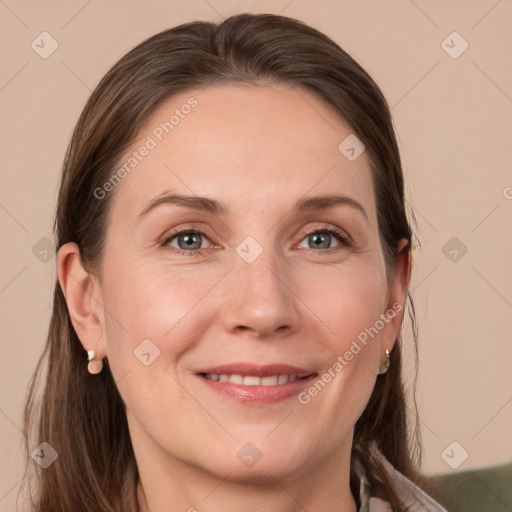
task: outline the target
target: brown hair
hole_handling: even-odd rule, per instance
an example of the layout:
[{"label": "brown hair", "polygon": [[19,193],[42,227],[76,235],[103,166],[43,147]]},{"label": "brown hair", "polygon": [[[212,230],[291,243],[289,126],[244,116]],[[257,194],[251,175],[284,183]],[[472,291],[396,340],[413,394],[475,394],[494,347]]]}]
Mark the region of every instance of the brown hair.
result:
[{"label": "brown hair", "polygon": [[[404,237],[412,244],[412,231],[406,216],[401,161],[388,106],[378,86],[358,63],[327,36],[297,20],[275,15],[239,14],[220,23],[192,22],[164,31],[144,41],[119,60],[99,83],[87,103],[74,130],[64,161],[54,227],[57,247],[71,241],[79,245],[83,265],[88,271],[100,273],[102,255],[112,194],[99,201],[93,192],[112,176],[124,151],[134,139],[141,125],[162,101],[177,93],[213,84],[232,83],[280,83],[301,87],[328,102],[350,126],[366,147],[372,166],[380,235],[389,277],[396,259],[398,242]],[[103,372],[92,377],[87,371],[86,354],[73,328],[59,282],[55,286],[52,316],[46,346],[29,387],[25,413],[25,428],[28,435],[26,446],[28,453],[45,440],[58,452],[58,460],[42,471],[28,458],[26,483],[31,487],[32,503],[38,512],[103,511],[129,512],[138,510],[136,491],[138,475],[123,403],[106,360]],[[400,335],[391,354],[391,366],[387,375],[379,376],[368,404],[355,426],[353,452],[364,464],[371,482],[380,483],[395,511],[404,510],[376,454],[381,452],[396,469],[414,481],[420,481],[417,469],[421,455],[417,422],[409,426],[401,368]],[[417,336],[413,303],[408,293],[409,314],[412,321],[415,352]]]}]

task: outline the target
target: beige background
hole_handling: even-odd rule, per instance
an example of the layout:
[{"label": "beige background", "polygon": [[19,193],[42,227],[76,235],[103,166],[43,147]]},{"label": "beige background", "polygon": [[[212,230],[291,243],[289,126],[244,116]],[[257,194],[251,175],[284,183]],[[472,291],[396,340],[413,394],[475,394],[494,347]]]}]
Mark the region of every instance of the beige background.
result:
[{"label": "beige background", "polygon": [[[2,268],[0,278],[0,304],[2,318],[0,420],[0,511],[12,511],[23,467],[20,453],[22,405],[27,382],[43,345],[51,311],[51,293],[55,276],[55,257],[44,263],[32,252],[42,237],[51,237],[51,223],[61,162],[72,129],[88,96],[107,69],[132,46],[158,31],[194,19],[216,20],[243,11],[280,13],[303,20],[330,35],[368,70],[384,91],[392,108],[403,156],[409,202],[415,210],[422,249],[417,252],[412,286],[416,298],[420,328],[420,357],[418,397],[424,442],[424,470],[429,473],[453,471],[445,459],[462,469],[499,463],[512,457],[512,277],[512,174],[511,170],[512,100],[512,1],[460,1],[260,1],[212,0],[176,1],[28,1],[0,0],[2,62],[0,79],[1,153],[0,223],[2,236]],[[48,59],[42,59],[30,46],[42,31],[48,31],[60,46]],[[441,44],[455,30],[470,46],[457,58],[450,57]],[[463,40],[452,36],[445,42],[453,53],[462,49]],[[455,246],[442,249],[453,236],[468,248],[465,255]],[[448,449],[448,458],[441,453],[454,441],[460,444]],[[461,465],[465,450],[469,456]]]}]

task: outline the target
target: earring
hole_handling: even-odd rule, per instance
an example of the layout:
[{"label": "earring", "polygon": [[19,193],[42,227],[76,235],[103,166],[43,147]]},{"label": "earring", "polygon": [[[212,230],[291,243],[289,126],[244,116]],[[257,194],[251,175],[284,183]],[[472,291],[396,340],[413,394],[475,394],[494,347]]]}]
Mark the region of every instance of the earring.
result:
[{"label": "earring", "polygon": [[87,358],[89,362],[88,363],[88,372],[93,375],[98,374],[102,371],[103,367],[103,361],[101,360],[94,360],[95,355],[95,351],[90,349],[87,353],[88,357]]},{"label": "earring", "polygon": [[379,374],[386,374],[390,366],[390,353],[387,349],[385,350],[386,356],[386,362],[382,365],[380,366],[379,370]]}]

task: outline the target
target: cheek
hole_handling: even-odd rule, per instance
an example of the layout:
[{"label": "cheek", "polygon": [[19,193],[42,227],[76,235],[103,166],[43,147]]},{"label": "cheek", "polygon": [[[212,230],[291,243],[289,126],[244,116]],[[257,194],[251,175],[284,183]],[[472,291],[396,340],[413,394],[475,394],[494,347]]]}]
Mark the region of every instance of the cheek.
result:
[{"label": "cheek", "polygon": [[[106,334],[109,362],[116,381],[129,372],[140,377],[141,386],[156,374],[147,370],[147,366],[173,372],[182,355],[198,346],[213,326],[221,330],[217,314],[225,305],[223,301],[234,285],[225,265],[167,265],[161,261],[146,261],[142,263],[135,258],[124,257],[111,251],[105,259],[104,278],[102,284],[106,323]],[[359,349],[353,345],[378,319],[385,301],[385,281],[383,272],[372,253],[366,257],[354,257],[340,265],[307,264],[288,269],[284,279],[290,290],[288,299],[294,303],[304,321],[301,337],[306,351],[314,351],[316,361],[320,361],[326,370],[346,354],[343,370],[345,377],[336,380],[339,386],[346,379],[372,376],[368,369],[378,366],[378,344],[373,336],[366,345],[359,343]]]},{"label": "cheek", "polygon": [[213,271],[207,274],[182,268],[169,269],[157,266],[153,267],[134,264],[127,262],[120,262],[105,272],[104,293],[108,357],[115,376],[124,374],[129,370],[140,371],[141,358],[143,363],[151,361],[151,366],[166,368],[172,367],[181,354],[193,347],[207,327],[207,312],[202,302],[208,292],[223,275],[220,271]]},{"label": "cheek", "polygon": [[302,293],[307,303],[323,323],[329,334],[329,342],[337,352],[350,345],[350,341],[365,333],[367,329],[374,325],[385,307],[387,290],[383,274],[377,265],[348,265],[339,269],[323,269],[316,273],[312,272],[305,282]]},{"label": "cheek", "polygon": [[[126,402],[141,396],[155,396],[156,389],[165,390],[164,394],[178,400],[179,388],[171,376],[182,377],[187,354],[192,353],[205,337],[216,317],[215,303],[211,301],[216,289],[224,285],[223,280],[226,270],[223,266],[206,266],[199,268],[192,265],[169,265],[161,261],[139,261],[135,259],[116,257],[112,250],[105,260],[104,280],[102,284],[105,309],[107,350],[109,363],[115,380],[121,383],[119,389]],[[138,383],[130,388],[128,381]]]},{"label": "cheek", "polygon": [[[183,356],[202,339],[207,323],[198,318],[201,301],[213,284],[209,279],[200,279],[197,273],[185,272],[171,274],[167,272],[156,273],[132,266],[128,268],[120,265],[106,279],[105,287],[108,291],[105,297],[107,353],[110,368],[126,407],[145,425],[152,425],[158,422],[164,411],[168,413],[174,410],[173,404],[191,403],[186,392],[181,385],[177,367]],[[185,429],[178,429],[172,433],[176,440],[180,440]],[[201,410],[195,410],[194,414],[199,417]]]},{"label": "cheek", "polygon": [[[325,336],[317,340],[317,353],[321,354],[322,368],[317,382],[302,395],[301,403],[316,403],[330,413],[332,417],[336,416],[335,411],[342,407],[345,412],[356,419],[365,406],[374,386],[380,358],[380,335],[386,324],[380,319],[386,303],[386,288],[382,273],[371,269],[370,266],[354,268],[347,267],[327,275],[320,273],[312,276],[306,280],[308,304],[312,311],[316,312],[325,332]],[[306,287],[302,293],[306,293]]]},{"label": "cheek", "polygon": [[[226,297],[232,284],[230,278],[223,280],[226,273],[225,265],[185,266],[144,263],[111,255],[106,261],[103,286],[109,363],[119,376],[134,368],[140,370],[140,360],[153,361],[163,368],[171,368],[183,353],[194,348],[213,324],[218,323],[216,314],[223,306],[222,297]],[[345,265],[309,265],[307,271],[301,267],[290,269],[286,279],[290,286],[290,301],[294,301],[304,320],[304,335],[306,346],[318,348],[324,365],[331,366],[341,356],[350,351],[353,341],[364,336],[365,330],[372,326],[381,312],[384,294],[383,282],[374,262],[355,259]],[[352,360],[350,366],[364,365],[373,367],[370,351],[362,344],[363,349]],[[378,345],[373,337],[372,342],[368,347]]]}]

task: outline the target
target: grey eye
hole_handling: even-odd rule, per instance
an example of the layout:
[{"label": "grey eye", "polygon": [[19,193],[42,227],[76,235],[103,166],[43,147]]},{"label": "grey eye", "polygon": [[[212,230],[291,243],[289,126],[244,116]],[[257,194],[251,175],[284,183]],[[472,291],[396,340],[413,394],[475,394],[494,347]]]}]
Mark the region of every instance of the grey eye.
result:
[{"label": "grey eye", "polygon": [[[178,233],[168,240],[168,245],[184,250],[196,250],[201,248],[203,240],[203,235],[199,233],[191,232],[186,232],[182,233]],[[175,245],[175,241],[177,242],[177,246]]]},{"label": "grey eye", "polygon": [[331,239],[331,235],[324,233],[316,233],[318,234],[309,235],[310,247],[313,248],[328,248],[330,247]]},{"label": "grey eye", "polygon": [[[332,247],[332,243],[333,239],[335,239],[334,235],[328,232],[322,232],[320,231],[306,236],[299,247],[303,248],[318,249],[328,249]],[[335,241],[339,244],[339,241]],[[305,243],[308,245],[303,245]]]}]

